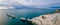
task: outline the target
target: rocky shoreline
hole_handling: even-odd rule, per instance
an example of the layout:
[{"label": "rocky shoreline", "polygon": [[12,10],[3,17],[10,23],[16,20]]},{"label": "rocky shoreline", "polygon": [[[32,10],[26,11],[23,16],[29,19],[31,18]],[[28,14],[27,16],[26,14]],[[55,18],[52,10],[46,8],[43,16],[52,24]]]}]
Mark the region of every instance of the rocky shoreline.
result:
[{"label": "rocky shoreline", "polygon": [[35,23],[37,25],[60,25],[60,9],[56,10],[56,13],[50,14],[41,15],[41,16],[33,18],[31,21]]}]

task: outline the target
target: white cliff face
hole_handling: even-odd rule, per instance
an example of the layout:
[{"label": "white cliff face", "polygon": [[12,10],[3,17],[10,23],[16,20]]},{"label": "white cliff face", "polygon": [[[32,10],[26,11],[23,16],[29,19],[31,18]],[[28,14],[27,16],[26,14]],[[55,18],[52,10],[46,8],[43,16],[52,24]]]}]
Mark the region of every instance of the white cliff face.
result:
[{"label": "white cliff face", "polygon": [[38,17],[33,18],[32,21],[33,22],[37,24],[38,25],[60,25],[60,13],[53,13],[55,14],[50,14],[42,15]]}]

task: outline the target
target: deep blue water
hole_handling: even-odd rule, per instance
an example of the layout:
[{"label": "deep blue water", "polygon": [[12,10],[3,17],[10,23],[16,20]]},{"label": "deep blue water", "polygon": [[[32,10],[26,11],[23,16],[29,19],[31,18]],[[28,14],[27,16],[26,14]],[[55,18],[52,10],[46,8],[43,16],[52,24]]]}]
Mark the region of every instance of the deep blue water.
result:
[{"label": "deep blue water", "polygon": [[[15,19],[13,19],[7,16],[5,16],[7,20],[4,22],[6,25],[28,25],[28,24],[26,24],[27,22],[22,22],[22,21],[20,21],[20,19],[22,17],[31,19],[35,17],[37,17],[44,14],[43,14],[54,13],[56,9],[19,9],[17,10],[17,9],[14,9],[14,10],[13,9],[9,9],[9,10],[0,10],[1,12],[5,12],[6,14],[5,15],[8,13],[8,14],[15,15],[16,17]],[[29,25],[30,25],[30,24]]]}]

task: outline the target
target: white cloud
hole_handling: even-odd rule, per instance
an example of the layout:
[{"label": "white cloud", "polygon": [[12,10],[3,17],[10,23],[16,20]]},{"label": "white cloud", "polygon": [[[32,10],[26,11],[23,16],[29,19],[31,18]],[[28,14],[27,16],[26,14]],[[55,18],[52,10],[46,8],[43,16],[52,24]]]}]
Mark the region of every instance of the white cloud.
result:
[{"label": "white cloud", "polygon": [[[24,6],[31,6],[36,8],[45,7],[49,7],[50,4],[57,3],[59,2],[60,4],[60,0],[0,0],[0,4],[4,4],[8,6],[13,6],[12,5],[13,2],[14,4],[13,5],[16,5],[17,3]],[[11,8],[12,8],[13,7],[11,7]]]},{"label": "white cloud", "polygon": [[0,6],[0,9],[9,9],[5,6]]},{"label": "white cloud", "polygon": [[16,2],[23,5],[30,5],[28,6],[37,5],[47,5],[53,3],[59,2],[59,0],[15,0],[15,2]]},{"label": "white cloud", "polygon": [[59,2],[59,0],[2,0],[7,3],[11,3],[16,2],[23,5],[32,6],[34,6],[37,5],[35,6],[40,5],[47,5],[53,3]]},{"label": "white cloud", "polygon": [[[41,7],[49,7],[50,6],[50,4],[58,3],[59,2],[60,3],[60,0],[13,0],[13,1],[25,6],[32,6],[36,8],[37,7],[37,8],[41,8]],[[12,1],[12,0],[11,0]]]},{"label": "white cloud", "polygon": [[3,0],[0,0],[0,4],[2,1]]}]

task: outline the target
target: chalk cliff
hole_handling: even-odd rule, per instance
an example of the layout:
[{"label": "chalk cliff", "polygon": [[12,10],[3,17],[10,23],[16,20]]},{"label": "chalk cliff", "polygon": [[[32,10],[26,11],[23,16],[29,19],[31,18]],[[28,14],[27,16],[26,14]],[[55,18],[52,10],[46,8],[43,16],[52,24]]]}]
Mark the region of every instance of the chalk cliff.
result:
[{"label": "chalk cliff", "polygon": [[48,14],[42,15],[38,17],[36,17],[31,20],[32,22],[33,24],[33,22],[37,24],[38,25],[60,25],[60,13],[54,13],[52,14]]}]

